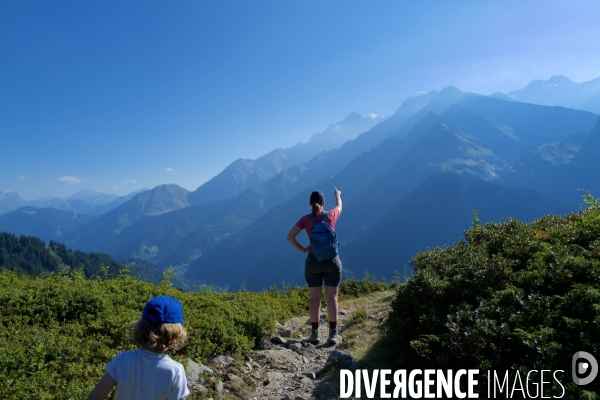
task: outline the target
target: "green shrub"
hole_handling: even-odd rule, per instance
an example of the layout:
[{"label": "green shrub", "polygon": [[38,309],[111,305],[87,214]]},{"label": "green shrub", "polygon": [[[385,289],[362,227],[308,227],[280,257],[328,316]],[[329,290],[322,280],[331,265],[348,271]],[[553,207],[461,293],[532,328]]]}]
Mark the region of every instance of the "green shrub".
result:
[{"label": "green shrub", "polygon": [[392,289],[397,286],[397,282],[386,282],[385,280],[379,281],[376,280],[375,276],[366,271],[365,272],[365,277],[361,280],[352,278],[343,280],[339,287],[339,292],[341,296],[356,297],[361,297],[373,293]]},{"label": "green shrub", "polygon": [[216,354],[237,354],[249,351],[263,335],[274,330],[275,321],[306,313],[309,302],[308,289],[259,292],[221,293],[205,290],[201,293],[182,292],[174,288],[165,280],[157,286],[122,273],[115,279],[85,279],[82,271],[75,271],[69,275],[52,274],[33,278],[11,271],[0,271],[0,346],[0,399],[36,398],[84,399],[103,374],[105,366],[118,352],[135,348],[129,338],[129,328],[132,322],[139,318],[147,300],[158,295],[170,295],[180,300],[184,306],[185,325],[190,337],[184,347],[172,356],[182,363],[189,357],[202,361]]},{"label": "green shrub", "polygon": [[360,307],[353,311],[353,312],[349,317],[347,321],[348,326],[349,325],[356,325],[360,324],[366,320],[367,318],[367,313]]},{"label": "green shrub", "polygon": [[[465,234],[466,240],[448,248],[436,248],[416,255],[411,262],[416,273],[398,288],[388,323],[388,337],[399,362],[407,366],[426,365],[441,368],[477,368],[485,371],[490,369],[528,372],[533,369],[565,370],[562,381],[567,386],[567,398],[579,398],[584,392],[571,381],[571,359],[574,353],[582,350],[600,356],[600,210],[595,206],[585,211],[563,217],[547,216],[528,224],[513,220],[501,223],[477,224]],[[600,382],[597,378],[594,383],[586,386],[586,394],[595,398]]]}]

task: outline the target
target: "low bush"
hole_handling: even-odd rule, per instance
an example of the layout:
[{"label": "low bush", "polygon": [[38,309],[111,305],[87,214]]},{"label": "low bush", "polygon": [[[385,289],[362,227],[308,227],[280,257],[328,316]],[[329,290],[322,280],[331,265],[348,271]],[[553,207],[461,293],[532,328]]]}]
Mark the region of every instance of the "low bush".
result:
[{"label": "low bush", "polygon": [[183,292],[171,287],[168,280],[156,285],[136,279],[125,273],[114,279],[85,279],[83,271],[77,269],[68,275],[54,274],[32,278],[14,271],[0,271],[0,352],[0,398],[5,399],[84,399],[104,372],[105,366],[118,352],[133,349],[128,330],[132,322],[139,318],[146,300],[159,295],[170,295],[181,301],[184,307],[185,325],[189,335],[186,345],[172,356],[182,363],[189,357],[202,362],[216,353],[238,354],[250,350],[263,335],[274,330],[276,321],[306,312],[309,302],[308,289],[291,289],[280,291],[221,293],[205,290],[201,293]]},{"label": "low bush", "polygon": [[[576,351],[586,351],[596,356],[600,355],[600,210],[591,202],[588,210],[563,217],[547,216],[528,224],[513,220],[481,226],[476,224],[465,234],[466,240],[447,248],[437,248],[417,254],[411,262],[414,268],[414,275],[398,287],[388,325],[388,338],[399,363],[407,367],[424,366],[430,368],[472,368],[502,371],[563,370],[561,382],[566,388],[565,398],[595,398],[599,389],[600,377],[591,384],[579,387],[571,381],[571,360]],[[560,396],[561,388],[553,387],[553,393]]]},{"label": "low bush", "polygon": [[395,279],[391,282],[386,282],[385,280],[377,281],[374,275],[371,274],[366,270],[364,277],[362,280],[352,278],[350,279],[344,279],[339,286],[339,293],[341,297],[347,296],[348,297],[361,297],[373,293],[393,289],[397,287],[399,279]]},{"label": "low bush", "polygon": [[360,324],[366,320],[367,318],[367,313],[360,307],[355,310],[352,313],[349,317],[347,321],[347,325],[356,325]]}]

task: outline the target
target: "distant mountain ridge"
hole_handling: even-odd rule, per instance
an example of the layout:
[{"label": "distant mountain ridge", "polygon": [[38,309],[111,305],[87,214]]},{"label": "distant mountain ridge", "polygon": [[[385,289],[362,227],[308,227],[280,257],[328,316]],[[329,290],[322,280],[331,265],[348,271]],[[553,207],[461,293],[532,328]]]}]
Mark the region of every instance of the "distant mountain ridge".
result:
[{"label": "distant mountain ridge", "polygon": [[[381,137],[381,129],[374,135],[371,128],[353,140],[349,140],[339,149],[322,152],[307,162],[283,170],[270,179],[250,187],[234,199],[223,200],[195,206],[190,199],[195,192],[190,193],[188,200],[191,207],[149,220],[145,218],[132,219],[123,217],[114,219],[116,215],[124,215],[123,208],[107,214],[87,226],[75,230],[63,238],[67,244],[88,251],[104,251],[121,258],[138,257],[149,259],[160,265],[188,263],[212,248],[216,242],[241,229],[265,213],[269,209],[293,196],[297,191],[309,186],[329,173],[333,173],[344,167],[347,162],[380,142],[371,138],[375,135]],[[212,181],[200,187],[195,193],[210,188],[212,183],[221,179],[228,181],[231,174],[225,172],[236,168],[240,175],[246,172],[248,166],[239,167],[245,160],[239,160],[229,166]],[[263,162],[271,169],[268,173],[275,171],[274,155],[281,154],[281,149],[269,153],[270,161],[266,156],[250,162],[250,168],[259,165],[258,171],[266,171],[258,163]],[[364,119],[354,112],[344,120],[353,124]],[[203,224],[208,224],[209,229],[201,229],[190,224],[191,220]],[[383,130],[386,136],[394,135],[394,131],[388,127]],[[401,108],[419,109],[407,101]],[[118,226],[121,220],[128,222],[126,226]],[[442,90],[441,98],[445,96],[446,90]],[[318,139],[320,135],[315,135],[312,139]],[[437,92],[430,97],[437,97]],[[411,113],[404,111],[404,116]],[[421,106],[428,104],[424,101]],[[368,125],[373,126],[371,121]]]},{"label": "distant mountain ridge", "polygon": [[564,76],[553,76],[547,80],[535,80],[531,82],[523,88],[518,90],[512,91],[506,94],[509,98],[522,102],[552,106],[561,106],[575,109],[589,111],[600,115],[600,77],[586,82],[576,83]]},{"label": "distant mountain ridge", "polygon": [[160,215],[171,211],[188,207],[187,197],[189,192],[175,184],[157,186],[156,188],[136,194],[132,199],[87,224],[69,231],[63,236],[62,241],[71,247],[96,251],[96,245],[117,236],[122,230],[144,217]]},{"label": "distant mountain ridge", "polygon": [[60,241],[62,235],[72,229],[83,225],[95,219],[94,217],[76,213],[64,211],[52,208],[36,208],[29,206],[25,206],[6,214],[0,216],[0,232],[8,232],[17,235],[35,236],[46,242],[51,240]]},{"label": "distant mountain ridge", "polygon": [[[316,134],[306,143],[300,143],[292,148],[275,150],[257,160],[238,160],[229,166],[213,180],[202,186],[195,192],[190,193],[175,185],[163,185],[135,196],[129,201],[121,201],[119,206],[112,207],[98,219],[85,226],[77,227],[60,238],[68,245],[88,251],[105,251],[122,258],[141,257],[146,259],[155,257],[160,254],[162,261],[171,256],[178,260],[188,260],[203,252],[196,248],[198,240],[201,248],[211,246],[217,240],[233,231],[237,231],[264,213],[269,203],[260,198],[263,191],[252,189],[256,184],[266,180],[271,176],[276,175],[288,165],[295,165],[298,159],[320,151],[323,143],[327,146],[336,146],[356,136],[363,131],[377,124],[382,118],[373,115],[365,118],[356,113],[352,113],[341,122],[330,126],[323,132]],[[242,197],[238,204],[254,204],[250,207],[234,207],[224,215],[218,211],[223,209],[222,205],[209,206],[208,212],[193,207],[188,211],[161,218],[145,219],[192,206],[190,199],[194,193],[199,194],[204,190],[217,198],[224,197],[222,190],[210,186],[220,181],[231,182],[239,181],[241,186],[228,195],[236,197],[235,193],[246,185],[251,184],[246,197]],[[198,225],[191,226],[189,222],[208,223],[207,218],[215,218],[216,229],[203,230],[193,235],[188,241],[193,243],[194,249],[181,255],[177,254],[174,240],[181,240],[193,230],[198,230]],[[167,239],[163,233],[157,231],[153,223],[163,227],[165,232],[171,232],[172,236]],[[224,204],[235,204],[227,200],[219,200]],[[147,232],[148,237],[140,236],[142,232]],[[158,244],[153,238],[161,237]],[[162,219],[166,221],[167,226],[163,225]],[[115,202],[106,204],[112,206]],[[249,202],[246,198],[254,199]]]},{"label": "distant mountain ridge", "polygon": [[[404,273],[408,263],[415,253],[436,246],[448,245],[460,240],[464,229],[469,228],[473,209],[478,209],[483,221],[501,220],[508,216],[531,220],[545,213],[567,213],[577,208],[576,204],[570,204],[532,190],[506,187],[495,183],[447,172],[441,172],[430,176],[384,209],[352,209],[352,202],[344,201],[344,209],[336,225],[341,244],[340,251],[343,267],[352,274],[361,277],[366,269],[378,276],[391,276],[394,270]],[[242,286],[252,290],[260,290],[269,287],[272,283],[303,284],[303,268],[305,255],[292,248],[285,240],[285,235],[302,214],[301,210],[309,193],[301,193],[292,200],[275,208],[243,230],[220,242],[213,250],[190,265],[187,275],[191,278],[235,290]],[[370,223],[353,229],[348,228],[355,225],[355,215],[360,212],[369,214]],[[301,232],[298,239],[305,246],[308,242],[305,233]]]},{"label": "distant mountain ridge", "polygon": [[236,197],[245,190],[269,179],[283,171],[308,160],[322,152],[338,148],[347,141],[356,138],[359,134],[368,130],[384,119],[376,116],[363,117],[356,112],[352,112],[342,121],[336,124],[331,124],[322,132],[314,134],[307,143],[299,143],[292,147],[284,149],[276,149],[255,160],[239,159],[227,166],[223,171],[191,193],[189,197],[190,204],[197,205],[219,200]]},{"label": "distant mountain ridge", "polygon": [[[178,195],[163,190],[165,202],[157,201],[153,207],[148,201],[162,197],[151,191],[137,197],[92,222],[67,232],[62,239],[68,245],[88,251],[103,251],[119,258],[143,258],[162,266],[170,265],[183,266],[190,264],[190,270],[199,269],[212,258],[213,249],[245,232],[246,227],[296,198],[297,193],[314,188],[319,181],[332,183],[343,188],[347,212],[357,224],[346,231],[350,237],[369,224],[373,216],[366,216],[358,210],[370,206],[384,208],[429,175],[442,171],[461,173],[480,179],[501,181],[501,177],[525,150],[539,141],[554,140],[571,132],[592,127],[597,117],[587,112],[505,101],[462,92],[451,87],[432,94],[417,107],[410,103],[416,99],[408,99],[399,110],[397,119],[389,118],[337,149],[324,152],[306,162],[284,170],[270,178],[245,190],[238,197],[194,206],[184,191]],[[401,112],[410,107],[423,117],[416,122],[409,112]],[[377,147],[374,137],[387,138]]]},{"label": "distant mountain ridge", "polygon": [[[531,189],[508,187],[494,182],[477,179],[468,175],[444,172],[429,176],[405,195],[390,205],[368,228],[357,233],[342,244],[341,251],[344,256],[346,267],[360,277],[365,268],[378,275],[388,275],[390,264],[395,264],[394,269],[404,273],[404,268],[416,253],[436,246],[448,246],[463,239],[463,231],[469,229],[473,220],[472,210],[477,210],[482,223],[514,218],[529,222],[544,215],[553,214],[563,215],[580,209],[578,204],[564,201]],[[361,249],[378,247],[385,248],[385,252],[366,253]]]},{"label": "distant mountain ridge", "polygon": [[600,169],[600,118],[597,122],[592,131],[575,133],[558,141],[533,147],[515,162],[504,178],[507,184],[515,186],[525,186],[534,188],[569,201],[574,201],[582,196],[578,189],[582,189],[595,193],[600,192],[600,180],[596,172]]},{"label": "distant mountain ridge", "polygon": [[[343,191],[344,213],[338,224],[339,236],[348,240],[358,234],[377,220],[382,212],[429,176],[443,171],[463,174],[464,178],[502,182],[504,176],[521,154],[540,140],[554,141],[571,133],[593,128],[599,116],[588,112],[507,101],[476,95],[462,95],[449,110],[438,118],[431,112],[424,126],[416,126],[404,137],[392,136],[370,151],[355,158],[344,168],[319,182],[313,181],[312,188],[323,188],[336,186]],[[241,280],[252,286],[260,283],[252,278],[257,275],[272,277],[271,283],[283,277],[278,271],[292,271],[294,267],[294,250],[281,240],[305,208],[310,190],[306,189],[288,201],[279,204],[244,229],[222,240],[209,252],[190,264],[187,274],[190,278],[222,284],[224,276],[231,277],[232,287]],[[546,195],[529,190],[529,210],[535,210],[535,202],[541,199],[546,211],[562,212],[573,205]],[[509,195],[503,195],[503,199],[494,205],[496,211],[517,214],[518,205],[512,203]],[[223,275],[223,268],[235,268],[235,279],[232,271]],[[515,189],[508,192],[520,197],[522,192]],[[245,262],[241,262],[240,255],[244,255]],[[408,231],[415,228],[404,226]]]},{"label": "distant mountain ridge", "polygon": [[[593,191],[594,172],[600,167],[600,122],[594,113],[564,107],[530,104],[505,95],[483,96],[448,87],[438,91],[418,93],[406,99],[393,115],[377,124],[354,113],[338,124],[331,125],[308,142],[286,149],[276,149],[255,160],[237,160],[193,193],[174,185],[162,185],[137,195],[96,219],[65,232],[60,238],[69,246],[88,251],[105,252],[117,258],[141,258],[163,267],[173,265],[194,282],[213,283],[235,289],[244,281],[248,288],[259,289],[275,282],[294,280],[298,255],[285,240],[286,233],[299,216],[308,212],[308,194],[315,189],[330,191],[335,185],[343,191],[344,213],[338,224],[338,232],[349,259],[345,266],[359,274],[370,261],[360,251],[363,246],[392,238],[401,238],[407,246],[383,253],[376,263],[378,274],[390,274],[395,269],[402,269],[412,252],[424,245],[440,245],[459,237],[473,207],[480,209],[483,220],[502,218],[508,215],[529,220],[538,216],[535,212],[564,213],[577,209],[581,197],[574,184]],[[345,141],[339,147],[316,152],[327,139]],[[355,128],[352,139],[337,136],[344,124]],[[333,197],[326,191],[326,208],[332,207]],[[392,221],[402,225],[402,233],[393,232]],[[392,262],[401,264],[399,268],[391,268]]]},{"label": "distant mountain ridge", "polygon": [[17,192],[11,191],[6,192],[0,192],[0,215],[1,215],[27,205],[27,202],[20,197]]},{"label": "distant mountain ridge", "polygon": [[123,196],[102,193],[90,190],[83,190],[69,196],[61,198],[44,197],[39,199],[28,201],[24,200],[15,192],[0,192],[0,215],[16,210],[20,207],[27,206],[38,208],[53,208],[59,210],[84,214],[95,216],[101,215],[130,199],[136,194],[147,189],[142,189]]}]

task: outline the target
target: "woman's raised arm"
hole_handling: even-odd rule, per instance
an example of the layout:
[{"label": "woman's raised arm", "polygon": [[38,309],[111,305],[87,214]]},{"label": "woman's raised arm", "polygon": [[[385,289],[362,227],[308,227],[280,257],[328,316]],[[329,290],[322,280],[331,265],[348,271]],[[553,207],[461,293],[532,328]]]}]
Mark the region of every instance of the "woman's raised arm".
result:
[{"label": "woman's raised arm", "polygon": [[336,188],[338,187],[335,187],[334,190],[334,195],[336,199],[336,207],[339,211],[340,215],[341,214],[342,208],[341,191]]}]

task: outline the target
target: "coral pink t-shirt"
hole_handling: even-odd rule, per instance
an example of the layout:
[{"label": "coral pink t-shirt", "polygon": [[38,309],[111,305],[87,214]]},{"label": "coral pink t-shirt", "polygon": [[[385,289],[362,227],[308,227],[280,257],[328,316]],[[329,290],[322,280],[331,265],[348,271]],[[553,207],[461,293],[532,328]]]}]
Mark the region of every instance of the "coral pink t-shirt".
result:
[{"label": "coral pink t-shirt", "polygon": [[[311,235],[311,228],[316,224],[309,215],[305,215],[300,218],[296,224],[300,228],[306,230],[310,243]],[[335,208],[334,209],[327,211],[325,222],[329,224],[335,233],[335,224],[340,214],[339,209]],[[317,221],[321,222],[322,214],[315,216]],[[309,252],[312,253],[312,249],[309,248]]]}]

